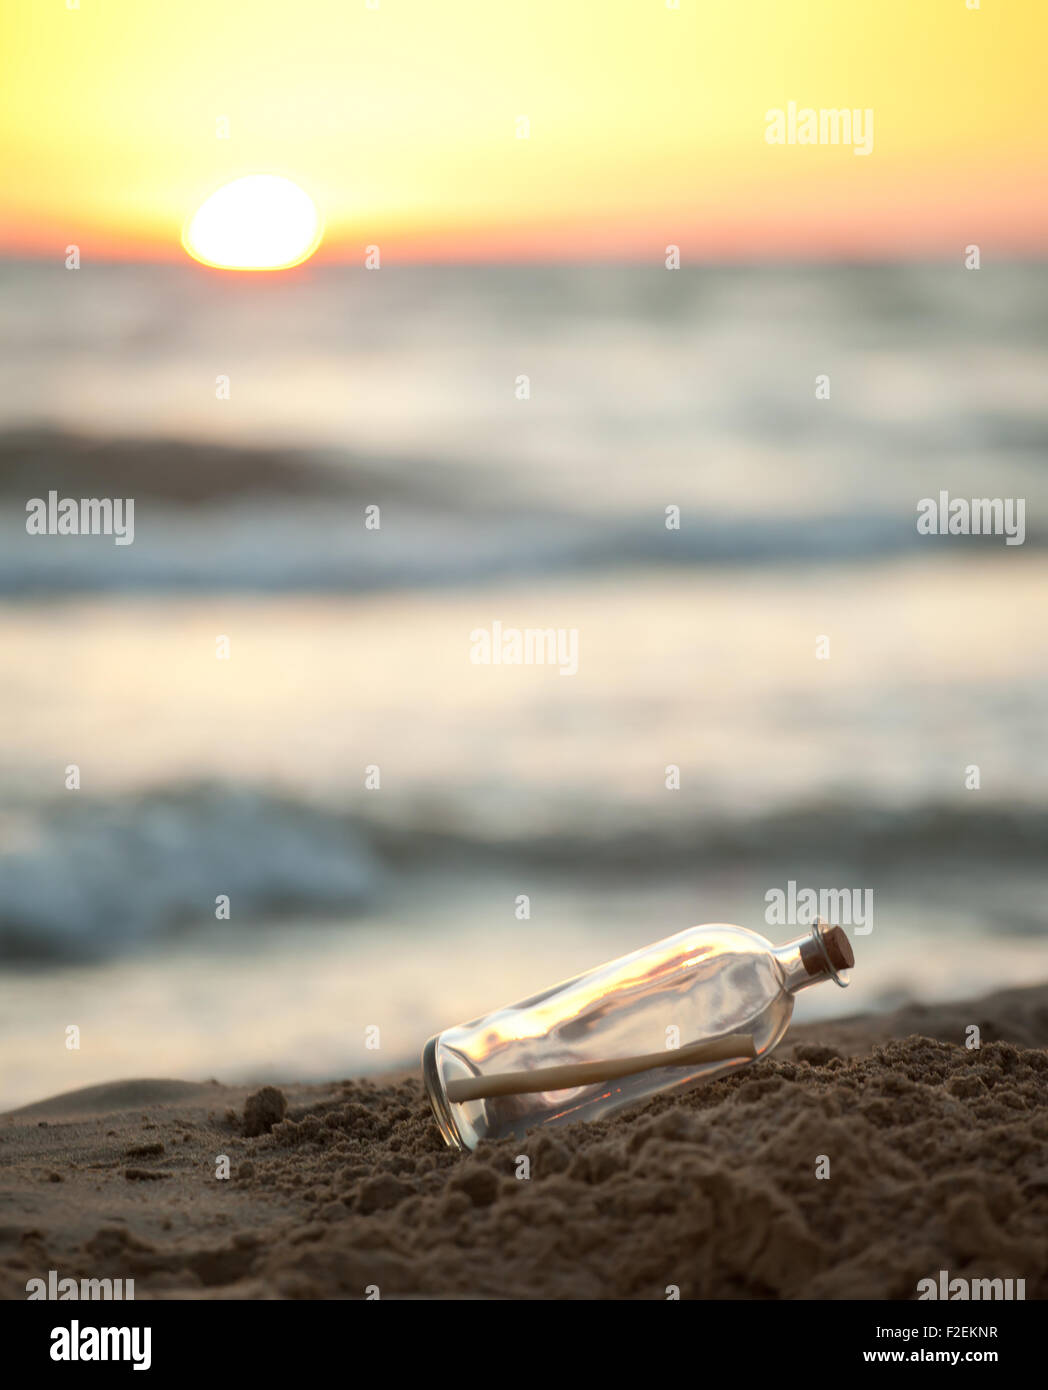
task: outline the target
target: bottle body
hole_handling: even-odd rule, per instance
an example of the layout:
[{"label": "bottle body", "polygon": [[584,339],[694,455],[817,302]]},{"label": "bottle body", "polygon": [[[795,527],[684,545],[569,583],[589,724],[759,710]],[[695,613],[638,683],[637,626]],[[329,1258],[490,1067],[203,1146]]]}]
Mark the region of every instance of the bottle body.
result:
[{"label": "bottle body", "polygon": [[[736,1069],[771,1050],[780,1041],[792,1018],[795,990],[822,977],[840,979],[832,961],[825,955],[818,932],[778,948],[746,928],[723,923],[691,928],[566,981],[535,996],[439,1034],[428,1043],[423,1055],[423,1078],[441,1130],[450,1145],[472,1149],[480,1140],[522,1136],[535,1127],[601,1119],[660,1092],[671,1092]],[[702,1051],[702,1045],[739,1035],[752,1039],[752,1048],[735,1056],[672,1063],[674,1052]],[[481,1090],[506,1074],[530,1074],[531,1089],[521,1094],[491,1094],[457,1102],[453,1096],[471,1087]],[[631,1057],[639,1064],[659,1053],[657,1064],[606,1080],[598,1078],[602,1065],[613,1071]],[[581,1065],[579,1084],[564,1086],[564,1077]],[[538,1091],[544,1068],[558,1085]]]}]

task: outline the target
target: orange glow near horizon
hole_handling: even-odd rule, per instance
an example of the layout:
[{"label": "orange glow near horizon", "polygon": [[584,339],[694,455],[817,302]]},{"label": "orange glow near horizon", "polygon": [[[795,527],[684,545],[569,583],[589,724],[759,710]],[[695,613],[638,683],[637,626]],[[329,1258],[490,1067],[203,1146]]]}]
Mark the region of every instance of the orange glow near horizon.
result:
[{"label": "orange glow near horizon", "polygon": [[[1001,255],[1039,255],[1048,250],[1048,144],[1038,68],[1048,37],[1048,8],[955,0],[745,0],[733,7],[661,0],[536,0],[517,11],[482,0],[380,0],[377,10],[343,0],[308,0],[292,13],[263,1],[82,0],[78,11],[54,4],[8,6],[0,17],[0,45],[6,68],[0,123],[8,175],[0,195],[0,253],[57,256],[72,242],[94,257],[181,259],[185,222],[216,189],[249,175],[277,172],[308,190],[326,227],[318,259],[362,264],[367,245],[380,245],[384,264],[410,260],[662,259],[668,244],[680,245],[682,259],[953,256],[973,240]],[[816,109],[873,110],[876,135],[868,157],[844,145],[770,144],[766,114],[791,102]]]}]

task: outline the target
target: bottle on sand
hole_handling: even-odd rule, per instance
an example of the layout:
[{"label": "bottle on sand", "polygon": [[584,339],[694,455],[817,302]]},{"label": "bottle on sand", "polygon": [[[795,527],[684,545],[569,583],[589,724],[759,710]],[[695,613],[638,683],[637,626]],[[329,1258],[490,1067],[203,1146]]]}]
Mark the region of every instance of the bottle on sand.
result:
[{"label": "bottle on sand", "polygon": [[441,1132],[450,1146],[472,1149],[482,1140],[518,1136],[535,1127],[606,1118],[625,1106],[735,1070],[768,1053],[786,1034],[798,990],[829,979],[843,987],[855,958],[844,930],[818,921],[806,935],[777,947],[750,929],[726,924],[697,925],[471,1022],[444,1030],[427,1042],[422,1059],[424,1083]]}]

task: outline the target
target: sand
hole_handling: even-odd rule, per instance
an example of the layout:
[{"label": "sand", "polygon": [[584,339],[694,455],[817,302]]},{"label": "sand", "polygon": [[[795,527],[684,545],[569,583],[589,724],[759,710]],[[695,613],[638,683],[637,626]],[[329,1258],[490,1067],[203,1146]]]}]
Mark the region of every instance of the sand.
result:
[{"label": "sand", "polygon": [[[609,1121],[554,1130],[464,1155],[446,1149],[431,1118],[417,1076],[263,1088],[142,1080],[88,1088],[0,1116],[0,1296],[21,1299],[32,1277],[134,1278],[136,1298],[338,1297],[535,1298],[665,1298],[673,1285],[683,1298],[912,1298],[924,1277],[1023,1278],[1028,1299],[1044,1298],[1048,1279],[1048,986],[1002,992],[969,1004],[921,1008],[792,1030],[773,1057],[679,1097],[657,1099]],[[962,1045],[970,1024],[982,1029],[978,1051]],[[530,1159],[530,1178],[517,1178],[521,1154]],[[829,1160],[829,1178],[815,1177],[820,1155]],[[229,1160],[229,1179],[215,1177],[222,1154]]]}]

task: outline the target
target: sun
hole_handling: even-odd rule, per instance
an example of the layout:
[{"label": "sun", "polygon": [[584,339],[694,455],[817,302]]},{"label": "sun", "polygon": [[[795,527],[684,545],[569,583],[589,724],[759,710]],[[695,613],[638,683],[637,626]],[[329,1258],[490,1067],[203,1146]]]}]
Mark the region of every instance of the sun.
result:
[{"label": "sun", "polygon": [[323,223],[310,195],[289,179],[267,173],[241,177],[219,188],[204,201],[185,225],[182,241],[187,253],[199,262],[213,267],[250,271],[279,270],[299,264],[315,252],[321,240]]}]

